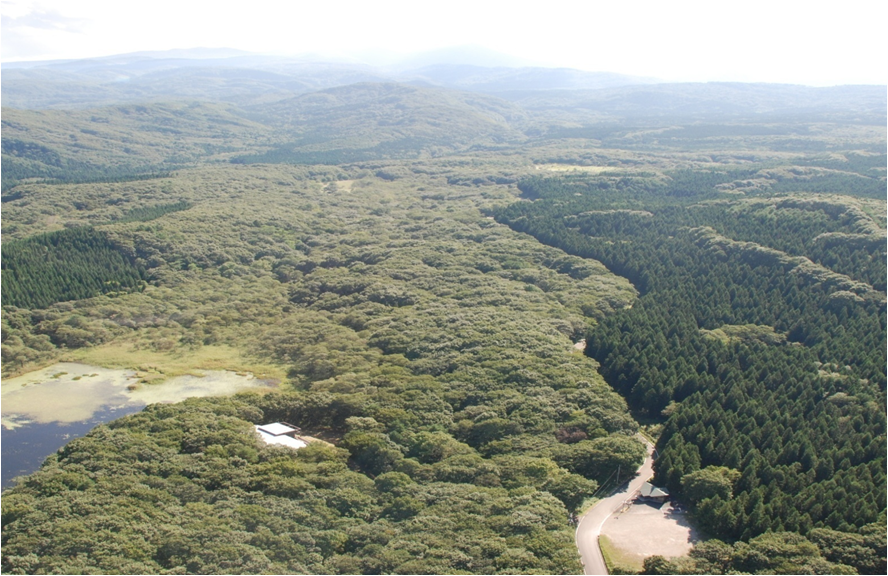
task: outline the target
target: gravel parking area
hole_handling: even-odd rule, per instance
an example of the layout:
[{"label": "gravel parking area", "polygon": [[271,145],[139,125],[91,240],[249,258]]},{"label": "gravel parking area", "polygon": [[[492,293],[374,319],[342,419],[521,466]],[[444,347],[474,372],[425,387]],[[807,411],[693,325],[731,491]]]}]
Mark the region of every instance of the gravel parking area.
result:
[{"label": "gravel parking area", "polygon": [[685,556],[699,539],[697,534],[687,521],[684,510],[675,510],[671,503],[657,504],[637,501],[617,511],[604,523],[601,533],[609,538],[613,546],[619,549],[622,557],[628,560],[632,559],[640,567],[646,557],[657,555],[668,557]]}]

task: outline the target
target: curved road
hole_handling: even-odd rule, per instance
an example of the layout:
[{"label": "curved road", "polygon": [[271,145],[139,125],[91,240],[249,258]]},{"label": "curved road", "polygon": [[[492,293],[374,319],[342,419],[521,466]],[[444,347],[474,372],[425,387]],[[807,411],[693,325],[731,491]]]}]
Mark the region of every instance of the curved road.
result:
[{"label": "curved road", "polygon": [[598,540],[604,522],[628,500],[638,492],[643,484],[653,476],[653,460],[652,455],[654,447],[645,439],[639,436],[644,442],[647,448],[647,455],[641,467],[637,470],[636,474],[629,482],[622,485],[611,495],[601,500],[581,517],[578,524],[575,538],[584,568],[584,575],[607,575],[608,573],[599,545]]}]

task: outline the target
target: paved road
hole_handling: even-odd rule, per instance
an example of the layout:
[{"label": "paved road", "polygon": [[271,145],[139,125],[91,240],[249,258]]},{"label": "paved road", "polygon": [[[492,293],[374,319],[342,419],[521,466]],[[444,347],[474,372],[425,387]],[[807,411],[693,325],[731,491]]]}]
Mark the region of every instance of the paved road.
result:
[{"label": "paved road", "polygon": [[647,447],[647,455],[644,462],[631,480],[618,488],[612,495],[601,500],[584,514],[579,520],[575,538],[584,568],[584,575],[608,575],[607,569],[599,546],[598,539],[603,525],[609,516],[622,507],[624,503],[638,492],[644,482],[650,479],[653,473],[652,445],[639,436],[645,443]]}]

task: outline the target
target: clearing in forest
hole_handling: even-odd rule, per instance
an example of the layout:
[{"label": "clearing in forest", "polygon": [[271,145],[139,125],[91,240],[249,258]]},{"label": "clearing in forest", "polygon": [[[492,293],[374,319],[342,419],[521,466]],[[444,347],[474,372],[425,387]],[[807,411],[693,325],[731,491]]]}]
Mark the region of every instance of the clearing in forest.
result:
[{"label": "clearing in forest", "polygon": [[685,556],[700,539],[699,535],[688,522],[682,509],[675,509],[671,503],[660,504],[634,501],[625,508],[618,510],[604,523],[601,533],[609,542],[611,550],[611,560],[620,563],[621,567],[640,572],[645,558],[656,555],[667,557]]}]

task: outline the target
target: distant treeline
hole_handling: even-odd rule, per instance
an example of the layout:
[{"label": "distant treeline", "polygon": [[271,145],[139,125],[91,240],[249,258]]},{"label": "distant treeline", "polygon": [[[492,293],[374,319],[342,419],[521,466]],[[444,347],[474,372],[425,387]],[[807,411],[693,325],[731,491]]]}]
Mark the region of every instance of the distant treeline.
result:
[{"label": "distant treeline", "polygon": [[375,146],[367,148],[338,148],[326,150],[301,150],[297,147],[304,143],[290,144],[276,147],[266,152],[259,154],[244,155],[233,158],[231,162],[237,164],[254,164],[258,163],[281,164],[315,164],[334,165],[393,158],[416,157],[423,149],[436,144],[433,140],[427,138],[409,137],[393,141],[381,143]]},{"label": "distant treeline", "polygon": [[[633,174],[612,172],[597,178],[570,175],[558,178],[533,177],[520,181],[519,188],[525,196],[532,199],[543,198],[558,198],[563,202],[569,202],[580,210],[588,200],[573,198],[590,194],[594,195],[619,192],[608,199],[608,206],[616,208],[630,208],[642,205],[663,204],[668,198],[683,197],[692,197],[695,202],[708,199],[726,197],[717,186],[762,177],[756,169],[706,170],[681,169],[668,172],[669,181],[665,182],[637,173]],[[802,178],[771,179],[768,183],[769,187],[758,191],[746,191],[747,196],[771,195],[790,192],[803,192],[846,195],[869,198],[884,198],[886,194],[886,183],[883,178],[860,175],[856,173],[828,173]],[[867,172],[869,164],[856,162],[848,167]]]},{"label": "distant treeline", "polygon": [[600,177],[577,176],[571,175],[560,177],[530,177],[520,181],[517,186],[524,196],[530,199],[549,199],[563,206],[564,214],[575,214],[589,209],[605,207],[609,209],[628,209],[675,204],[677,198],[689,197],[695,202],[725,196],[717,189],[718,185],[754,177],[756,169],[712,170],[697,170],[683,169],[668,172],[669,180],[665,183],[652,173],[609,172]]},{"label": "distant treeline", "polygon": [[[10,173],[7,173],[7,164],[4,163],[2,189],[3,193],[17,186],[24,180],[37,179],[38,183],[51,185],[70,184],[103,183],[119,183],[168,178],[172,176],[173,172],[168,171],[145,173],[136,173],[125,171],[107,173],[104,169],[96,170],[87,170],[65,174],[61,174],[55,171],[40,171],[20,170],[10,163]],[[2,196],[2,202],[6,202],[16,200],[22,197],[20,192],[12,192],[14,193]]]},{"label": "distant treeline", "polygon": [[94,183],[115,183],[150,180],[157,179],[168,178],[172,176],[174,172],[166,171],[161,172],[143,173],[134,173],[83,175],[77,175],[61,178],[48,179],[43,183],[52,184],[71,184]]},{"label": "distant treeline", "polygon": [[881,178],[875,178],[837,173],[831,173],[812,177],[808,179],[787,179],[772,184],[771,192],[806,192],[828,194],[842,194],[870,198],[884,199],[886,195],[886,181]]},{"label": "distant treeline", "polygon": [[[746,122],[724,123],[725,118],[715,115],[705,122],[688,124],[687,119],[681,117],[639,118],[569,127],[551,127],[543,133],[528,132],[529,137],[541,135],[545,140],[568,139],[586,139],[597,140],[605,148],[648,150],[652,148],[695,150],[731,149],[735,143],[742,149],[759,146],[773,151],[814,154],[799,165],[822,165],[819,160],[831,157],[836,144],[813,130],[805,119],[793,117],[748,118]],[[884,144],[860,142],[858,149],[866,154],[857,154],[863,163],[877,162],[880,156],[884,168]],[[834,166],[823,166],[848,172],[849,166],[839,158],[833,158]],[[816,122],[823,120],[812,116],[807,121]],[[872,119],[872,126],[885,122]]]},{"label": "distant treeline", "polygon": [[24,308],[45,308],[56,302],[83,299],[107,293],[132,290],[141,286],[145,277],[145,271],[122,253],[116,244],[108,238],[106,234],[91,227],[81,227],[72,229],[43,234],[22,240],[5,241],[2,245],[3,304]]},{"label": "distant treeline", "polygon": [[164,204],[135,208],[127,212],[124,216],[119,219],[114,221],[116,223],[139,222],[154,220],[166,214],[186,210],[193,206],[189,201],[180,201],[175,203]]},{"label": "distant treeline", "polygon": [[884,172],[888,167],[888,156],[884,153],[859,154],[853,153],[848,153],[841,157],[837,158],[831,155],[817,156],[794,160],[794,165],[805,166],[813,166],[848,172],[854,172],[866,175],[872,175],[880,171]]},{"label": "distant treeline", "polygon": [[[824,203],[786,205],[746,202],[699,203],[718,195],[712,186],[732,174],[682,172],[666,187],[643,179],[578,177],[529,179],[518,187],[536,202],[520,202],[495,212],[497,220],[575,255],[599,259],[613,271],[630,279],[644,294],[633,307],[602,320],[588,335],[586,352],[601,363],[601,374],[637,409],[667,420],[658,444],[657,479],[680,495],[699,473],[728,488],[697,496],[688,493],[701,526],[718,537],[748,539],[771,530],[807,533],[817,527],[853,532],[885,515],[885,357],[886,324],[884,296],[858,279],[885,288],[885,242],[841,242],[842,234],[852,238],[859,225],[852,213]],[[798,260],[767,247],[822,260],[849,276],[850,280],[819,268],[803,271]],[[833,246],[814,240],[822,234],[832,234]],[[719,466],[738,473],[718,476]],[[733,242],[719,234],[762,245]]]},{"label": "distant treeline", "polygon": [[374,160],[381,158],[371,149],[341,149],[322,151],[300,151],[287,147],[278,147],[264,153],[239,156],[230,161],[235,164],[302,164],[309,165],[314,164],[333,165]]},{"label": "distant treeline", "polygon": [[[104,166],[86,162],[67,159],[51,148],[38,144],[10,138],[2,138],[3,167],[1,188],[3,192],[11,189],[23,181],[33,179],[40,179],[41,183],[55,184],[110,183],[145,180],[171,177],[171,171],[147,167],[121,166]],[[15,198],[4,197],[4,202]]]}]

